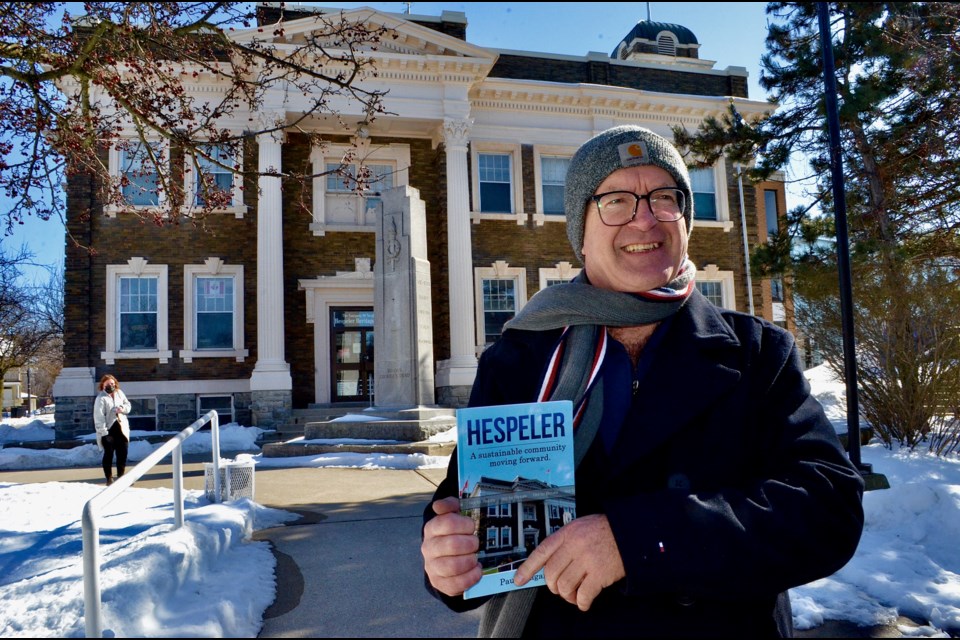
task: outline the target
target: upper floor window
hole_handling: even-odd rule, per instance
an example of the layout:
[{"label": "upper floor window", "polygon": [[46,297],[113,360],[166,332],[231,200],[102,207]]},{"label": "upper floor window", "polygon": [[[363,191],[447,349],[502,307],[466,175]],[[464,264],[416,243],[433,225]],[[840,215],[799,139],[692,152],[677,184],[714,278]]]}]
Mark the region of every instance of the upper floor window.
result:
[{"label": "upper floor window", "polygon": [[779,221],[777,203],[777,191],[768,189],[764,191],[764,200],[766,227],[768,238],[777,234],[779,230]]},{"label": "upper floor window", "polygon": [[160,204],[159,193],[159,180],[157,166],[161,161],[161,148],[158,142],[146,143],[142,141],[131,141],[119,148],[119,173],[123,197],[126,203],[135,206],[156,206]]},{"label": "upper floor window", "polygon": [[[318,146],[313,147],[310,158],[313,173],[313,194],[312,221],[309,226],[314,235],[324,235],[329,231],[374,232],[382,217],[382,193],[387,190],[407,185],[409,177],[410,155],[409,145],[395,143],[372,145],[356,150],[357,156],[365,159],[362,164],[344,162],[351,149],[344,145],[332,145],[322,148]],[[358,167],[362,167],[364,190],[357,192]]]},{"label": "upper floor window", "polygon": [[235,160],[233,151],[224,145],[203,145],[202,150],[209,157],[198,156],[199,171],[196,181],[196,204],[201,206],[210,201],[218,208],[234,205],[233,188],[234,174],[230,167],[239,168]]},{"label": "upper floor window", "polygon": [[784,302],[784,290],[782,277],[777,277],[771,278],[771,298],[773,302]]},{"label": "upper floor window", "polygon": [[[365,166],[369,174],[363,177],[366,182],[363,192],[368,209],[381,203],[381,195],[383,191],[394,187],[394,167],[389,164],[371,164]],[[326,189],[327,193],[336,193],[347,194],[356,192],[357,182],[357,166],[351,164],[342,169],[338,163],[326,163],[327,174]]]},{"label": "upper floor window", "polygon": [[570,162],[570,158],[553,157],[541,156],[541,186],[543,213],[564,215],[564,192],[566,175]]},{"label": "upper floor window", "polygon": [[[478,224],[485,220],[515,221],[519,225],[524,224],[527,220],[523,195],[522,149],[518,143],[485,141],[470,141],[469,161],[470,165],[471,219],[474,224]],[[535,153],[534,172],[539,171],[539,158]],[[535,199],[540,199],[540,191],[538,187],[535,191]]]},{"label": "upper floor window", "polygon": [[479,153],[478,158],[478,163],[480,199],[480,211],[484,213],[512,213],[512,158],[510,154]]},{"label": "upper floor window", "polygon": [[165,140],[145,141],[128,137],[109,147],[108,155],[108,167],[115,189],[104,208],[104,213],[110,217],[115,217],[121,211],[153,209],[154,210],[165,208],[167,201],[166,192],[163,186],[167,171],[169,159],[169,146]]},{"label": "upper floor window", "polygon": [[696,220],[718,220],[718,212],[716,192],[715,171],[711,168],[698,168],[689,170],[694,202],[694,214]]}]

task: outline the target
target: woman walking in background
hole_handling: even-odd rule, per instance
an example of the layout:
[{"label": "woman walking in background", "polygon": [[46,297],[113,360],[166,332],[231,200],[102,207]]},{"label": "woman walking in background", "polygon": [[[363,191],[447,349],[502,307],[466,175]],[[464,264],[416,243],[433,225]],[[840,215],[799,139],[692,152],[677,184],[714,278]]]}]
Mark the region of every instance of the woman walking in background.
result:
[{"label": "woman walking in background", "polygon": [[130,431],[127,416],[131,409],[131,404],[119,386],[118,382],[114,376],[106,373],[98,383],[99,393],[94,401],[93,413],[98,446],[103,452],[102,464],[107,486],[111,485],[114,479],[112,472],[114,453],[116,454],[117,477],[124,475],[130,436]]}]

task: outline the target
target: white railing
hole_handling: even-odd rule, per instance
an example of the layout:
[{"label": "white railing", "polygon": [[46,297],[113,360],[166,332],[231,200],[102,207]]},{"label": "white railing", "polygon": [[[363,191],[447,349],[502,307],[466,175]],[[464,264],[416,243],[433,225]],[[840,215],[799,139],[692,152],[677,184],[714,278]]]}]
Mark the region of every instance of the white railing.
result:
[{"label": "white railing", "polygon": [[169,453],[173,453],[174,529],[183,526],[183,497],[182,442],[209,422],[211,426],[214,501],[220,501],[220,475],[219,470],[220,458],[218,413],[211,410],[161,446],[85,504],[82,517],[83,574],[85,634],[88,638],[102,638],[100,570],[99,537],[100,530],[98,518],[101,509],[109,504],[162,460]]}]

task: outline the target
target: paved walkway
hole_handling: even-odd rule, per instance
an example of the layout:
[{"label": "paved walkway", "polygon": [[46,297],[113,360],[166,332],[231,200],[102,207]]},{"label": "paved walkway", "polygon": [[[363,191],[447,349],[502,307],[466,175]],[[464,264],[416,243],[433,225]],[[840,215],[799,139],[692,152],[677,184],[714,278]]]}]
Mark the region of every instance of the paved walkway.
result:
[{"label": "paved walkway", "polygon": [[[255,470],[255,501],[263,505],[299,513],[302,519],[284,526],[258,531],[254,538],[269,541],[277,558],[277,598],[265,613],[260,638],[323,637],[475,637],[479,618],[478,613],[454,614],[428,595],[423,587],[419,540],[422,509],[445,472],[441,470],[410,471],[316,468],[280,469],[260,467]],[[0,482],[103,482],[100,468],[71,468],[47,470],[0,472]],[[862,628],[842,622],[829,622],[815,629],[797,633],[797,637],[904,637],[897,625]],[[184,484],[187,489],[204,489],[202,457],[194,456],[184,463]],[[171,465],[158,465],[134,486],[141,487],[171,487]],[[907,627],[915,625],[904,618],[899,622]]]}]

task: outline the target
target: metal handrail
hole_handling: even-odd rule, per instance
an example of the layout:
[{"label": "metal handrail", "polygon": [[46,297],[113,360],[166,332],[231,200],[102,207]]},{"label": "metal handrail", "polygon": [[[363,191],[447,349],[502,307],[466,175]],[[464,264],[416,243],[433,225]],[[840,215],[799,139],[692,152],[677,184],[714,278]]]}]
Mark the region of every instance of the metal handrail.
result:
[{"label": "metal handrail", "polygon": [[220,473],[219,419],[216,410],[211,410],[153,452],[85,504],[82,517],[83,572],[85,635],[89,638],[102,638],[100,571],[99,536],[100,529],[97,520],[101,508],[109,504],[156,465],[169,453],[173,453],[174,529],[180,528],[183,524],[183,501],[182,442],[209,422],[211,426],[214,497],[215,502],[220,502]]}]

